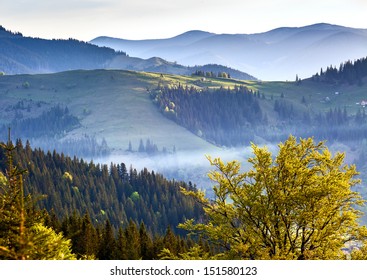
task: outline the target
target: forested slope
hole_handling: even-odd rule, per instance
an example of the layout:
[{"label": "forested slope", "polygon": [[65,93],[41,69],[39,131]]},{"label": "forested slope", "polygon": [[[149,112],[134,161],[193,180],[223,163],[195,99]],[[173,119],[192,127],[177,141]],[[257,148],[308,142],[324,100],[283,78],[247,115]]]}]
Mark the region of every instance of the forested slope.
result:
[{"label": "forested slope", "polygon": [[[92,162],[86,162],[81,159],[67,157],[54,151],[46,153],[39,149],[33,150],[27,142],[24,148],[22,142],[18,140],[16,146],[14,161],[18,163],[20,167],[29,170],[25,182],[26,192],[36,196],[44,197],[37,202],[39,207],[55,213],[58,218],[69,216],[75,213],[80,216],[88,214],[94,224],[104,223],[108,219],[115,229],[128,223],[130,219],[137,224],[144,222],[148,230],[154,234],[162,234],[169,225],[175,230],[178,223],[182,222],[187,218],[199,217],[202,213],[198,204],[194,200],[184,196],[180,191],[180,187],[195,190],[191,184],[167,180],[162,175],[151,172],[146,169],[138,171],[130,166],[129,170],[124,164],[99,165]],[[0,149],[0,170],[5,174],[6,160],[4,150]]]}]

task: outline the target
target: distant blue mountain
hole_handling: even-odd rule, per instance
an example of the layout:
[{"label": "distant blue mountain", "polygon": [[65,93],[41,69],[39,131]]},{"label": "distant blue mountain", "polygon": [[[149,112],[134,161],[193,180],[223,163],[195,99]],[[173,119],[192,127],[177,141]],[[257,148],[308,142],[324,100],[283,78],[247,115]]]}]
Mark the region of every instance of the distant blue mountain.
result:
[{"label": "distant blue mountain", "polygon": [[[117,69],[158,72],[163,73],[190,75],[196,71],[225,72],[234,78],[252,80],[256,78],[243,72],[227,67],[219,65],[212,65],[188,67],[156,57],[152,57],[147,59],[136,58],[128,56],[123,52],[107,47],[100,47],[93,44],[72,39],[66,40],[48,40],[37,38],[25,37],[20,33],[13,33],[0,26],[0,72],[4,72],[7,74],[23,74],[46,73],[80,69],[108,69],[112,68]],[[204,38],[204,33],[200,32],[190,32],[182,36],[175,37],[176,42],[184,42],[189,38],[193,42]],[[131,45],[135,42],[129,42]]]},{"label": "distant blue mountain", "polygon": [[103,68],[107,66],[109,61],[119,55],[125,55],[125,54],[106,47],[101,47],[88,43],[72,39],[66,40],[48,40],[37,38],[25,37],[20,33],[13,33],[0,26],[0,70],[7,74],[30,73],[43,73],[56,72],[75,69],[90,69]]},{"label": "distant blue mountain", "polygon": [[222,64],[252,74],[259,78],[267,80],[294,80],[297,75],[302,78],[310,77],[322,67],[333,65],[338,65],[342,62],[367,56],[367,29],[358,29],[322,23],[301,27],[282,27],[267,32],[254,34],[217,34],[200,31],[190,31],[172,38],[152,40],[128,40],[106,37],[98,37],[89,42],[101,46],[105,46],[124,51],[130,55],[145,58],[156,56],[185,65]]}]

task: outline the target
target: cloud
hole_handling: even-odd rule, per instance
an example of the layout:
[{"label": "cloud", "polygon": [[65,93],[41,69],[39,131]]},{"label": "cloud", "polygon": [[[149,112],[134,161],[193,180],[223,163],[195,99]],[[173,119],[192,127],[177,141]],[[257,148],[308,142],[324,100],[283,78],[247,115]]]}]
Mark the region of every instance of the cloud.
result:
[{"label": "cloud", "polygon": [[65,10],[80,10],[100,8],[109,6],[115,2],[114,0],[109,0],[105,1],[99,0],[77,0],[79,1],[71,0],[35,0],[37,1],[31,0],[23,0],[19,1],[8,1],[2,4],[2,9],[8,10],[12,11],[19,10],[23,12],[28,10],[28,13],[37,12],[43,12],[48,11],[46,12],[52,13]]}]

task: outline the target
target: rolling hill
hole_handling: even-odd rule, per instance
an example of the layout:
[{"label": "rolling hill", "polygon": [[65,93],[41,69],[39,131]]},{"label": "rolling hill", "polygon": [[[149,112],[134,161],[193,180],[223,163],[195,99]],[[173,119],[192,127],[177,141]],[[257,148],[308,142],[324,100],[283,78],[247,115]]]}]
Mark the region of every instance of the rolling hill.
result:
[{"label": "rolling hill", "polygon": [[152,40],[129,40],[106,37],[98,37],[89,42],[101,46],[106,46],[126,52],[130,55],[145,58],[156,56],[185,65],[201,65],[211,63],[226,65],[253,75],[261,80],[294,80],[297,74],[302,78],[306,78],[315,73],[315,69],[323,68],[349,60],[358,59],[367,55],[367,29],[357,29],[322,23],[301,27],[285,27],[258,34],[216,34],[200,31],[190,31],[172,38]]},{"label": "rolling hill", "polygon": [[[69,107],[70,113],[80,119],[81,126],[67,133],[66,137],[76,138],[81,137],[85,134],[94,135],[99,139],[105,138],[112,150],[126,150],[130,140],[136,149],[141,138],[145,141],[148,137],[160,148],[165,147],[172,151],[174,144],[178,150],[193,149],[203,149],[211,146],[211,145],[163,116],[152,102],[149,95],[148,90],[157,86],[160,80],[171,82],[180,82],[181,76],[161,78],[159,74],[140,73],[127,71],[102,70],[84,71],[80,70],[53,74],[0,76],[0,91],[2,108],[0,118],[1,124],[8,124],[14,119],[17,111],[22,113],[23,118],[33,118],[52,107],[58,104]],[[27,105],[17,110],[16,104],[22,100]],[[23,87],[25,82],[29,87]]]}]

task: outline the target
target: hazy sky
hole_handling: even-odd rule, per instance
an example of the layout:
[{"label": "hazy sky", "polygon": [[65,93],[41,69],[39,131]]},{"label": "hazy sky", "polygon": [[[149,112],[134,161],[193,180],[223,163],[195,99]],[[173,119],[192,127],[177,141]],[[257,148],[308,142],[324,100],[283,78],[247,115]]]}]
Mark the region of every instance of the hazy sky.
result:
[{"label": "hazy sky", "polygon": [[366,14],[367,10],[367,0],[223,0],[163,0],[159,1],[149,0],[10,0],[0,0],[0,24],[7,29],[20,32],[27,36],[46,38],[74,38],[87,41],[101,35],[130,39],[162,38],[174,36],[189,30],[202,30],[217,33],[253,33],[266,31],[283,26],[300,26],[323,22],[361,28],[367,28]]}]

